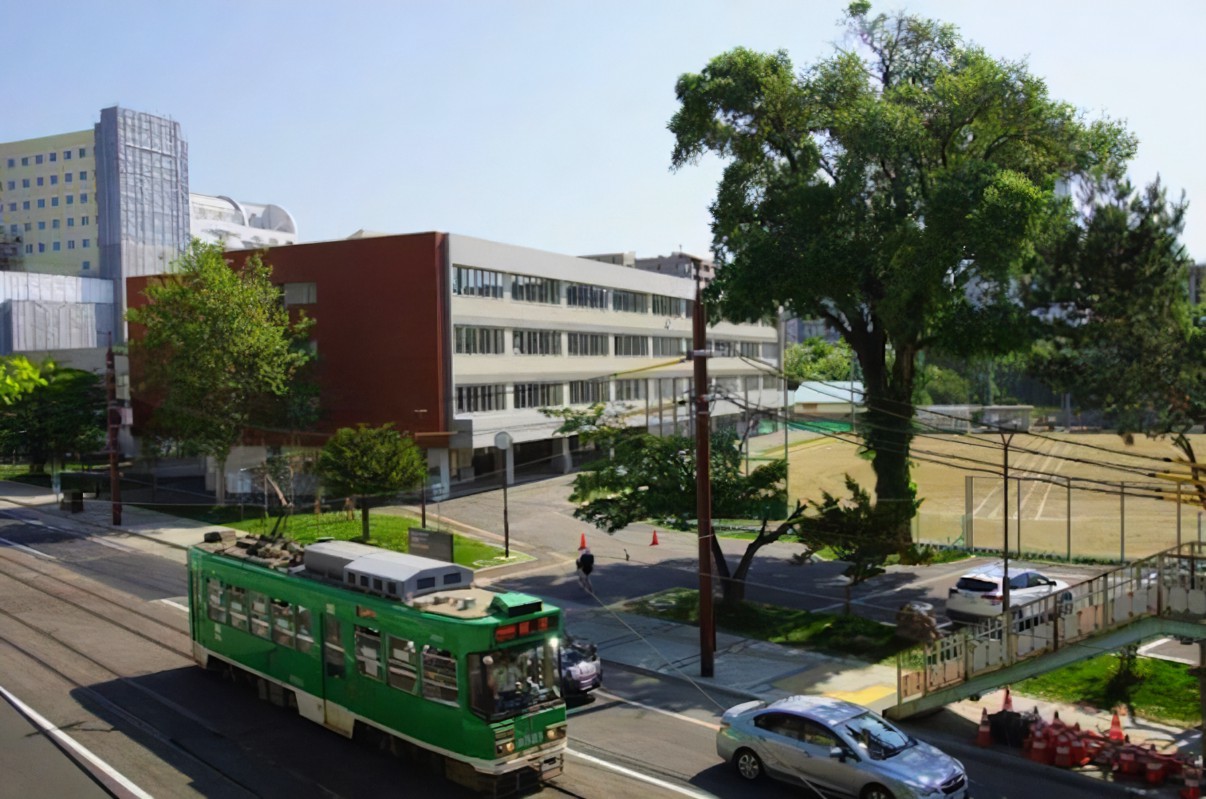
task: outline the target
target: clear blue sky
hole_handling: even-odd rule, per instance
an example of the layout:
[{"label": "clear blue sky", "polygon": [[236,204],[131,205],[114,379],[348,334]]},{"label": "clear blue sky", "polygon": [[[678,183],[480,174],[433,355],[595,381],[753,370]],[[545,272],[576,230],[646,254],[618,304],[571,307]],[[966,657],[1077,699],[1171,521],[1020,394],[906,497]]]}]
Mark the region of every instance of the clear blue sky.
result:
[{"label": "clear blue sky", "polygon": [[[443,230],[571,254],[634,250],[648,257],[681,248],[705,255],[710,249],[708,206],[721,168],[715,159],[671,174],[668,120],[675,111],[674,82],[681,73],[699,71],[711,57],[737,45],[763,50],[787,49],[798,68],[832,52],[846,0],[612,0],[602,3],[573,0],[380,2],[313,0],[44,2],[8,2],[0,20],[6,32],[0,142],[89,128],[102,107],[117,104],[178,119],[189,143],[191,190],[283,205],[295,215],[303,242],[343,237],[360,228],[393,232]],[[1206,260],[1206,71],[1199,59],[1206,4],[1197,0],[1012,0],[1008,2],[916,0],[875,6],[878,11],[903,8],[950,22],[997,57],[1028,58],[1032,71],[1046,78],[1053,95],[1087,111],[1125,120],[1142,142],[1130,176],[1141,185],[1160,175],[1176,196],[1184,189],[1191,203],[1184,241],[1198,261]]]}]

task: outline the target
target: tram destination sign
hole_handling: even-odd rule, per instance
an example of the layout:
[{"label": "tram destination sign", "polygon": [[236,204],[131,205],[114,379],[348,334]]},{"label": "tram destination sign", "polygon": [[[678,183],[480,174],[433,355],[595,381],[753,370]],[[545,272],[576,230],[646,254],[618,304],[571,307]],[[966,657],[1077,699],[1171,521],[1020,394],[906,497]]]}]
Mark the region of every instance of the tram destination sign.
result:
[{"label": "tram destination sign", "polygon": [[446,532],[413,527],[409,531],[409,553],[415,555],[426,557],[451,563],[454,562],[453,555],[453,534]]}]

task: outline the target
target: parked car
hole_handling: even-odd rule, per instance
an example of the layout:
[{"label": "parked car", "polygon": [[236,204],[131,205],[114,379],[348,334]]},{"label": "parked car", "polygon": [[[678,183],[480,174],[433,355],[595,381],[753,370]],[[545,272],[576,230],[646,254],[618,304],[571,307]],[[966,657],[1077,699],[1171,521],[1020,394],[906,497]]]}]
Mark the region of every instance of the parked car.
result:
[{"label": "parked car", "polygon": [[597,688],[602,684],[603,666],[598,654],[596,645],[586,639],[576,638],[567,634],[560,648],[560,660],[562,691],[564,696],[583,695]]},{"label": "parked car", "polygon": [[[974,623],[1000,615],[1003,610],[1003,564],[997,563],[976,570],[962,576],[948,592],[946,615],[956,622]],[[1069,602],[1073,598],[1068,591],[1069,583],[1051,578],[1030,568],[1010,568],[1009,581],[1010,607],[1015,608],[1054,593],[1061,593],[1062,598]],[[1037,612],[1032,609],[1019,611],[1019,615]]]},{"label": "parked car", "polygon": [[770,704],[756,700],[737,705],[724,712],[716,741],[718,755],[734,766],[738,774],[749,781],[758,780],[765,774],[793,784],[802,785],[825,797],[836,794],[864,799],[969,799],[969,786],[963,764],[936,748],[917,740],[872,711],[850,702],[821,696],[792,696]]}]

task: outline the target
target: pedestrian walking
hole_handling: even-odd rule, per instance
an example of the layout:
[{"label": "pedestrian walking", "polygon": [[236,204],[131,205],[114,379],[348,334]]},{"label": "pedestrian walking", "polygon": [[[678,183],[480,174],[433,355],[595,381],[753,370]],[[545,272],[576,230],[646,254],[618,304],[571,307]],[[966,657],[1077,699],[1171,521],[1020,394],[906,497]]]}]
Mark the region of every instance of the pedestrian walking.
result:
[{"label": "pedestrian walking", "polygon": [[593,589],[590,578],[594,563],[594,556],[588,547],[585,547],[580,550],[576,563],[578,578],[580,584],[586,592],[593,595]]}]

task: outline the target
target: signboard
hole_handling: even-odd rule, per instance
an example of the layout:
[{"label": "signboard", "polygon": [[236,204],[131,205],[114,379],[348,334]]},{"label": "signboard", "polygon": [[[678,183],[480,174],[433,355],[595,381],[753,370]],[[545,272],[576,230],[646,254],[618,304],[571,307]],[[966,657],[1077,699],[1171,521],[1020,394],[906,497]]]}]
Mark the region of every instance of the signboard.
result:
[{"label": "signboard", "polygon": [[440,502],[447,499],[449,495],[448,489],[441,483],[436,482],[432,484],[429,490],[429,496],[432,502]]},{"label": "signboard", "polygon": [[453,537],[451,533],[412,527],[409,531],[409,553],[415,555],[439,560],[451,563],[453,559]]}]

